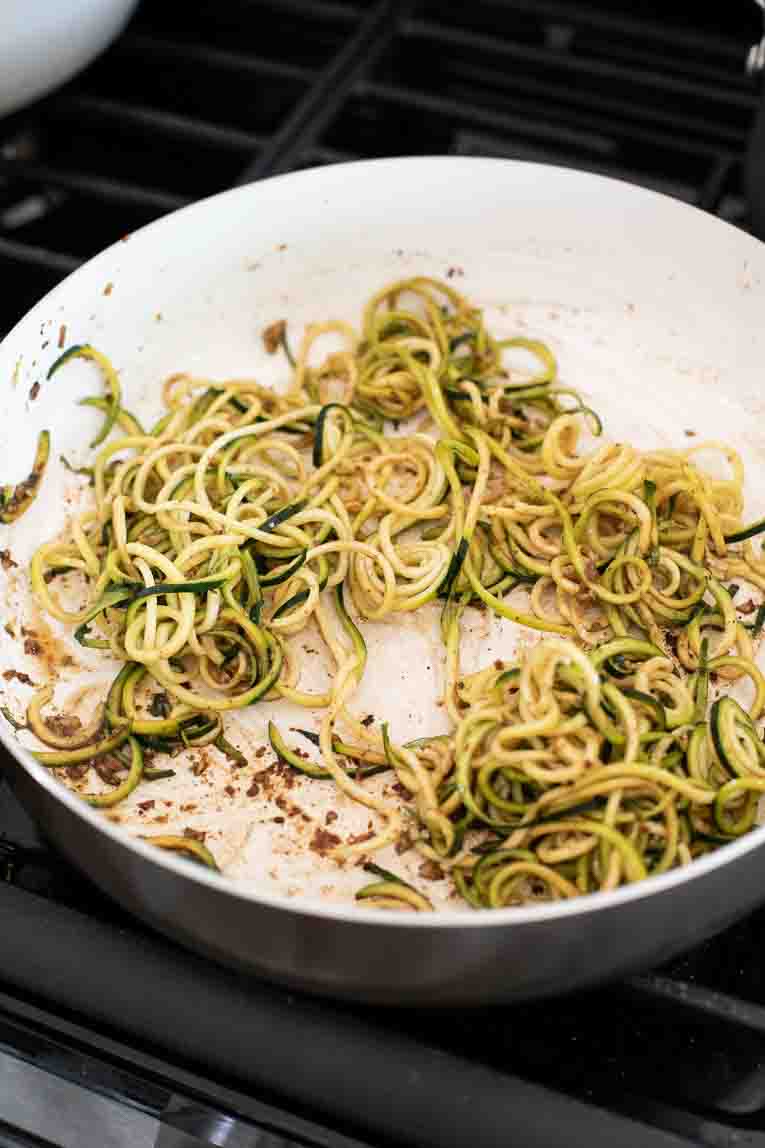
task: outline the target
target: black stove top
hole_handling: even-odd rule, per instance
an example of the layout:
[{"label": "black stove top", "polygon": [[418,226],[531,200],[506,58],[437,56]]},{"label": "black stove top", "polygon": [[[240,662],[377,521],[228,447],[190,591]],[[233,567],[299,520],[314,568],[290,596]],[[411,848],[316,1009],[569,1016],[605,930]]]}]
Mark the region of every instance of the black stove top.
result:
[{"label": "black stove top", "polygon": [[[51,851],[0,780],[0,1148],[289,1148],[293,1145],[541,1148],[765,1145],[765,909],[667,968],[576,997],[520,1007],[442,1012],[365,1009],[297,996],[212,966],[140,927]],[[554,162],[615,175],[667,192],[746,228],[749,213],[742,187],[743,158],[757,98],[742,71],[747,48],[761,33],[755,4],[719,5],[707,16],[694,0],[590,0],[474,0],[467,5],[326,0],[220,0],[214,5],[146,1],[120,42],[69,87],[0,124],[0,331],[7,330],[42,294],[81,262],[132,229],[197,197],[274,173],[352,158],[418,153],[486,154]]]}]

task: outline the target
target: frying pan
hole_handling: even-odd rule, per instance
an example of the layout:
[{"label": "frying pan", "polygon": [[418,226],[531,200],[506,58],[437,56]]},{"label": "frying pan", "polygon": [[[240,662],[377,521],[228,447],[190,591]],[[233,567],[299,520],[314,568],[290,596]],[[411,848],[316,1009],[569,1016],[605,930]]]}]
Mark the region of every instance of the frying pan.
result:
[{"label": "frying pan", "polygon": [[[277,385],[286,381],[284,362],[264,355],[260,333],[269,322],[285,317],[296,340],[304,323],[332,317],[358,321],[363,299],[385,282],[415,274],[447,276],[485,311],[491,330],[546,338],[559,358],[563,379],[584,391],[614,439],[627,437],[639,447],[683,445],[690,434],[734,442],[748,469],[747,514],[765,514],[765,390],[765,247],[749,236],[686,205],[624,183],[543,165],[459,158],[417,158],[343,165],[279,177],[197,203],[117,243],[55,288],[0,345],[0,424],[3,428],[2,480],[15,482],[28,472],[38,430],[51,429],[54,454],[36,503],[0,540],[18,566],[3,571],[0,592],[14,637],[0,627],[0,682],[5,706],[22,715],[32,689],[7,673],[9,667],[39,683],[55,679],[60,705],[93,703],[115,671],[35,614],[24,567],[36,545],[55,534],[86,495],[59,458],[82,464],[97,421],[75,401],[100,386],[88,363],[75,362],[46,381],[60,344],[90,341],[119,367],[126,404],[142,414],[158,409],[160,381],[179,369],[213,377],[254,376]],[[302,812],[293,831],[274,793],[247,794],[268,715],[295,724],[279,702],[240,714],[228,733],[251,760],[239,775],[218,764],[199,776],[178,763],[176,779],[153,783],[138,796],[155,800],[149,818],[171,828],[202,827],[225,872],[220,876],[142,842],[147,816],[131,806],[118,823],[91,809],[31,757],[7,724],[0,731],[12,787],[55,845],[101,887],[144,921],[212,958],[289,985],[358,1000],[405,1004],[510,1001],[560,992],[665,960],[728,925],[764,898],[765,827],[681,869],[607,893],[525,908],[473,913],[433,888],[440,912],[420,915],[387,914],[352,904],[360,873],[352,866],[342,870],[306,847],[306,836],[335,802],[331,785],[309,781],[287,796]],[[405,622],[365,627],[371,656],[356,711],[389,721],[396,741],[445,728],[436,700],[440,658],[432,617]],[[465,662],[470,670],[497,656],[509,656],[523,638],[509,622],[468,617]],[[320,661],[306,650],[300,658],[308,687]],[[357,830],[355,809],[340,809],[342,832]],[[25,649],[21,626],[32,627],[36,642]],[[406,875],[406,854],[394,866]]]}]

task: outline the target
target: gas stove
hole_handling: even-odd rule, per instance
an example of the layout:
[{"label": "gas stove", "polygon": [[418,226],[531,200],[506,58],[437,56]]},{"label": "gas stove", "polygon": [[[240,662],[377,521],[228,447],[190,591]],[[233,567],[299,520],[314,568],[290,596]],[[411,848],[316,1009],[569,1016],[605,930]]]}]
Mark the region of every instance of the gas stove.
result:
[{"label": "gas stove", "polygon": [[[513,1008],[437,1011],[365,1008],[305,997],[221,969],[154,935],[111,903],[50,848],[0,780],[0,1148],[290,1148],[294,1145],[358,1148],[391,1146],[503,1148],[765,1146],[765,909],[665,968],[581,995]],[[5,274],[0,332],[7,330],[45,291],[106,244],[190,200],[279,172],[355,158],[417,153],[503,156],[569,165],[633,181],[698,205],[743,228],[750,222],[741,173],[758,96],[743,73],[748,46],[762,33],[755,5],[703,10],[690,0],[634,4],[626,0],[475,0],[469,5],[318,0],[221,0],[214,5],[143,4],[119,43],[64,90],[0,123],[0,267]]]}]

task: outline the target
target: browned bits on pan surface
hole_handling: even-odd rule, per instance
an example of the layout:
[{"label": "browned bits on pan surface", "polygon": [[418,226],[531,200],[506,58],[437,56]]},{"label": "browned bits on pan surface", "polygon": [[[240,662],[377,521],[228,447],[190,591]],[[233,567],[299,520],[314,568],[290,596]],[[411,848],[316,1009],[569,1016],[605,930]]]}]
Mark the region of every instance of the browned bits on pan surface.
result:
[{"label": "browned bits on pan surface", "polygon": [[442,879],[444,875],[443,869],[433,860],[426,860],[419,866],[418,871],[419,875],[425,879],[433,881]]},{"label": "browned bits on pan surface", "polygon": [[183,836],[188,839],[195,840],[204,843],[206,836],[206,831],[200,830],[190,827],[186,827],[183,832]]},{"label": "browned bits on pan surface", "polygon": [[13,558],[9,549],[8,548],[0,550],[0,564],[5,571],[18,567],[18,563]]},{"label": "browned bits on pan surface", "polygon": [[325,824],[328,825],[338,820],[338,814],[335,810],[331,810],[326,813],[325,819]]},{"label": "browned bits on pan surface", "polygon": [[328,852],[340,844],[341,838],[335,834],[321,827],[317,827],[310,841],[309,846],[312,850],[320,854]]},{"label": "browned bits on pan surface", "polygon": [[27,654],[41,659],[50,678],[55,679],[64,667],[75,665],[75,662],[63,641],[54,634],[44,619],[37,617],[33,627],[21,626],[21,635],[25,638],[24,649]]},{"label": "browned bits on pan surface", "polygon": [[262,338],[265,350],[269,354],[273,354],[278,350],[286,331],[286,321],[282,319],[272,323],[263,330],[262,334]]},{"label": "browned bits on pan surface", "polygon": [[352,835],[348,838],[348,844],[353,845],[361,843],[371,840],[374,836],[374,830],[367,830],[365,833]]},{"label": "browned bits on pan surface", "polygon": [[199,755],[197,760],[192,767],[192,772],[197,776],[203,775],[208,769],[212,763],[209,755],[206,751],[206,746],[201,749],[196,751]]},{"label": "browned bits on pan surface", "polygon": [[109,785],[116,786],[120,780],[120,775],[124,775],[125,771],[125,767],[118,759],[107,757],[93,762],[93,768],[102,781]]},{"label": "browned bits on pan surface", "polygon": [[295,819],[300,819],[306,822],[311,820],[304,812],[301,807],[291,801],[282,794],[278,794],[273,800],[279,810],[290,818]]},{"label": "browned bits on pan surface", "polygon": [[82,724],[80,719],[77,715],[59,714],[55,714],[47,719],[45,724],[49,728],[51,732],[58,736],[67,737],[72,736],[82,728]]},{"label": "browned bits on pan surface", "polygon": [[33,686],[35,684],[31,678],[25,673],[14,670],[8,670],[3,672],[2,677],[7,681],[17,680],[22,684]]},{"label": "browned bits on pan surface", "polygon": [[67,330],[66,324],[62,324],[59,329],[58,342],[57,344],[59,349],[61,349],[65,346]]},{"label": "browned bits on pan surface", "polygon": [[296,774],[292,767],[286,762],[276,761],[270,768],[282,782],[287,789],[293,789],[296,783]]}]

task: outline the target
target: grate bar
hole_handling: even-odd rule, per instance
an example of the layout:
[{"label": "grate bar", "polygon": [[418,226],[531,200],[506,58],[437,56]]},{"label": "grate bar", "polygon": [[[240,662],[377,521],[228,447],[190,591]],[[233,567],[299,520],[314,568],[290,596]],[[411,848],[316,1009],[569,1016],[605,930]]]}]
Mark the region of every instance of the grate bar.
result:
[{"label": "grate bar", "polygon": [[[645,69],[638,69],[589,57],[553,51],[547,48],[495,38],[422,20],[413,19],[406,22],[402,30],[407,35],[429,38],[470,51],[488,52],[498,57],[524,62],[533,61],[543,68],[545,64],[554,66],[572,74],[572,78],[580,77],[610,80],[617,84],[628,82],[651,85],[668,93],[695,96],[701,101],[710,98],[710,85]],[[753,106],[751,93],[734,89],[724,90],[715,85],[714,98],[722,103],[747,110]]]},{"label": "grate bar", "polygon": [[310,82],[312,71],[302,66],[251,54],[246,55],[200,44],[177,44],[152,36],[133,34],[118,43],[115,50],[119,55],[136,56],[144,63],[148,61],[205,65],[224,71],[244,72],[256,76],[276,77]]},{"label": "grate bar", "polygon": [[322,144],[311,146],[303,155],[303,162],[308,163],[327,164],[343,162],[350,162],[358,158],[354,152],[341,149]]},{"label": "grate bar", "polygon": [[77,96],[61,102],[61,106],[76,115],[84,114],[94,119],[125,123],[192,142],[199,141],[230,150],[253,152],[263,146],[265,137],[256,133],[225,127],[166,111],[134,104],[127,105],[117,101],[94,96]]},{"label": "grate bar", "polygon": [[697,1014],[747,1028],[761,1034],[765,1034],[765,1007],[735,997],[704,986],[699,986],[684,980],[657,975],[642,975],[631,978],[626,984],[629,989],[644,996],[665,1000],[693,1011]]},{"label": "grate bar", "polygon": [[[665,19],[657,30],[657,22],[639,18],[637,5],[632,5],[632,14],[614,12],[608,4],[599,7],[577,3],[575,7],[567,0],[493,0],[488,0],[481,7],[496,10],[498,19],[512,18],[512,12],[525,13],[546,21],[589,26],[622,34],[627,41],[630,37],[643,36],[652,38],[662,45],[675,45],[685,58],[692,47],[727,55],[740,71],[742,44],[748,45],[747,29],[743,28],[741,40],[693,28],[669,24]],[[441,2],[434,6],[442,13]],[[751,26],[756,32],[756,20]]]},{"label": "grate bar", "polygon": [[76,171],[68,172],[48,165],[4,160],[0,157],[0,174],[24,182],[37,182],[94,197],[117,204],[144,207],[163,213],[175,210],[190,202],[190,198]]},{"label": "grate bar", "polygon": [[0,237],[0,259],[7,259],[17,264],[24,264],[34,267],[39,267],[59,273],[63,276],[68,274],[81,265],[82,261],[76,257],[68,254],[10,240]]},{"label": "grate bar", "polygon": [[[674,155],[686,154],[690,160],[718,160],[719,149],[701,143],[690,145],[662,132],[644,130],[625,124],[612,125],[607,120],[593,126],[593,130],[588,132],[586,124],[579,127],[570,126],[573,116],[569,116],[569,123],[559,124],[530,116],[495,111],[491,109],[398,85],[381,83],[376,81],[358,88],[357,95],[367,95],[402,108],[419,109],[450,118],[458,122],[478,125],[506,133],[518,133],[521,138],[545,140],[558,147],[584,150],[588,154],[604,158],[617,157],[624,142],[635,142],[672,149]],[[610,134],[604,130],[606,126],[613,128]]]},{"label": "grate bar", "polygon": [[[478,123],[505,131],[520,131],[527,137],[532,135],[575,146],[583,146],[601,155],[615,154],[618,144],[625,140],[660,145],[672,149],[675,154],[684,154],[694,158],[718,159],[720,152],[719,148],[696,140],[691,144],[678,140],[676,136],[659,131],[642,129],[622,122],[615,123],[604,117],[589,129],[587,124],[581,128],[533,118],[525,115],[494,111],[485,107],[394,84],[376,81],[363,85],[358,94],[373,96],[386,101]],[[574,114],[569,114],[569,121],[574,120]],[[610,131],[603,130],[607,125]]]},{"label": "grate bar", "polygon": [[263,152],[260,158],[243,171],[236,183],[243,184],[264,176],[290,170],[295,164],[296,158],[314,143],[360,79],[373,65],[392,40],[396,25],[396,0],[381,0],[370,11],[355,35],[328,66]]},{"label": "grate bar", "polygon": [[[466,100],[471,109],[501,103],[520,108],[525,105],[532,114],[545,116],[553,123],[563,117],[590,125],[643,123],[672,131],[676,137],[691,134],[721,142],[727,148],[741,144],[746,134],[753,105],[751,99],[739,100],[730,105],[709,107],[709,91],[685,95],[685,108],[672,106],[678,91],[663,90],[658,78],[654,89],[645,84],[637,95],[624,92],[625,75],[604,75],[601,79],[607,91],[588,88],[580,82],[580,74],[570,69],[571,59],[540,54],[538,68],[525,74],[516,74],[513,67],[532,53],[512,48],[492,48],[493,59],[488,65],[469,57],[466,47],[456,44],[453,61],[442,60],[438,89],[449,85],[459,90],[458,101]],[[421,51],[440,59],[444,50],[442,41],[437,37],[419,42]],[[390,66],[394,74],[408,70],[407,61],[400,56],[410,46],[404,41]],[[588,60],[588,72],[594,72],[596,67]],[[477,91],[487,103],[474,97]],[[547,74],[553,67],[559,74]]]},{"label": "grate bar", "polygon": [[698,202],[698,206],[707,211],[716,211],[719,206],[736,168],[737,160],[734,155],[722,155],[714,166],[705,184],[701,190]]},{"label": "grate bar", "polygon": [[[321,0],[321,4],[317,7],[315,0],[271,0],[274,5],[285,11],[301,15],[349,24],[355,20],[358,14],[355,8],[336,0]],[[256,14],[260,6],[259,0],[249,0]]]},{"label": "grate bar", "polygon": [[533,162],[541,162],[604,175],[638,184],[691,203],[698,204],[699,196],[696,186],[667,178],[662,178],[614,163],[600,163],[579,157],[575,159],[562,155],[559,148],[530,145],[522,142],[501,140],[494,136],[470,132],[458,132],[454,152],[459,155],[501,157]]}]

